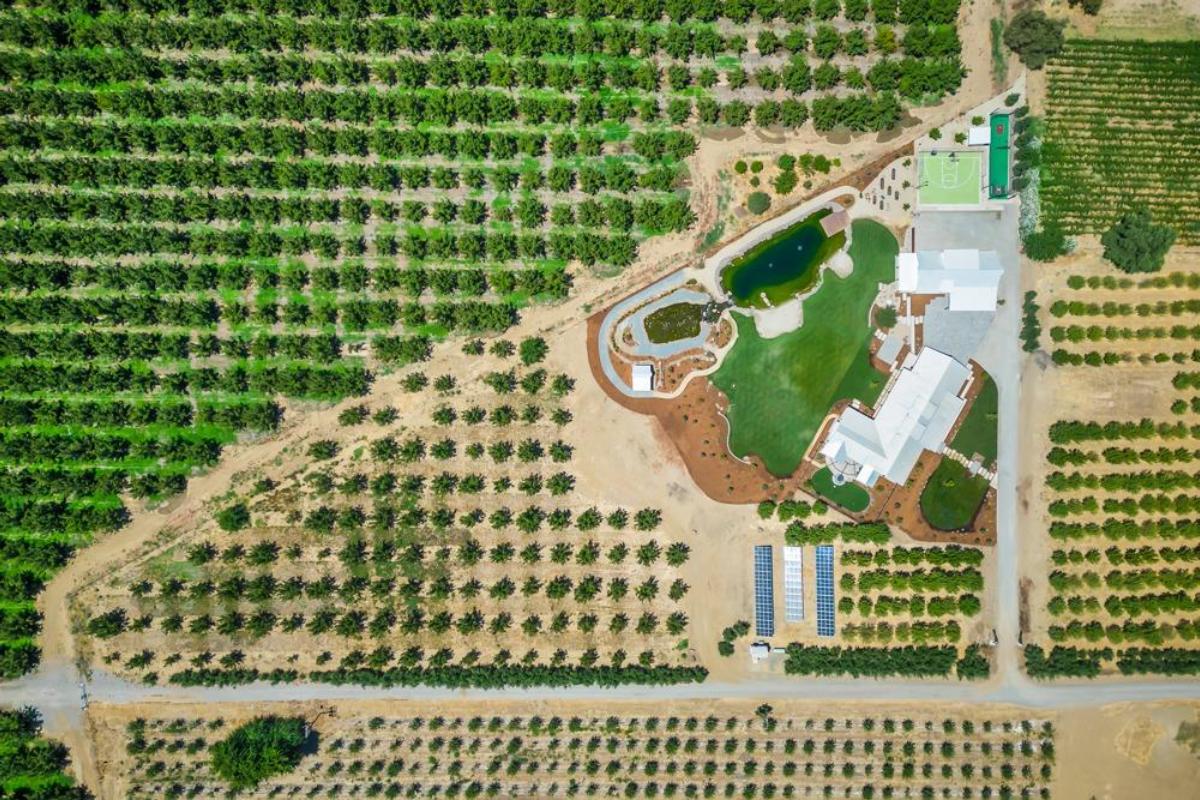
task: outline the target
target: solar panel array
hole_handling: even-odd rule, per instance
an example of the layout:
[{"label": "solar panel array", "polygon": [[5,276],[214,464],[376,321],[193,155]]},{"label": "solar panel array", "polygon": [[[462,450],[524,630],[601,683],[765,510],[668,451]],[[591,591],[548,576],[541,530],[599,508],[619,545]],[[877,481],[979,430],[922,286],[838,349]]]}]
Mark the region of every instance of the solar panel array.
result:
[{"label": "solar panel array", "polygon": [[790,622],[797,622],[803,620],[804,616],[803,583],[802,571],[803,563],[803,547],[791,546],[783,546],[783,580],[785,600],[785,621]]},{"label": "solar panel array", "polygon": [[835,636],[835,616],[833,567],[834,551],[832,545],[819,545],[815,547],[816,563],[817,630],[818,636],[829,637]]},{"label": "solar panel array", "polygon": [[756,635],[763,637],[773,636],[775,631],[773,596],[773,564],[772,547],[768,545],[756,545],[754,549],[755,620]]}]

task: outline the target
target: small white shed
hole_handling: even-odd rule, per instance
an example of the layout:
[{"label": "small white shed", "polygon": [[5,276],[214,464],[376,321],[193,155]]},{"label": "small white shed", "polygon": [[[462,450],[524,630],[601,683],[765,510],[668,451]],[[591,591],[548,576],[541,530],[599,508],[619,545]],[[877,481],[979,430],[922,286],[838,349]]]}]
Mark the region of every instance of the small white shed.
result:
[{"label": "small white shed", "polygon": [[980,126],[973,126],[969,128],[968,135],[968,146],[986,146],[990,144],[991,129],[989,125],[984,125]]},{"label": "small white shed", "polygon": [[638,392],[648,392],[653,391],[654,375],[654,368],[652,364],[642,363],[633,365],[632,376],[632,390]]}]

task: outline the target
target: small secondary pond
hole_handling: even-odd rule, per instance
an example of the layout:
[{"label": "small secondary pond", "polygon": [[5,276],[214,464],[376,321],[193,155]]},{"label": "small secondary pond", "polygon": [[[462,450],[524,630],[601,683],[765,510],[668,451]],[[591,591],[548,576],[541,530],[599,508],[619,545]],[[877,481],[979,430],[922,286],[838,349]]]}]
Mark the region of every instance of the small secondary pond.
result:
[{"label": "small secondary pond", "polygon": [[845,244],[846,238],[845,232],[839,232],[830,237],[825,236],[820,220],[832,213],[829,209],[821,209],[795,225],[784,230],[735,259],[721,272],[722,287],[738,306],[761,308],[776,306],[812,288],[820,275],[820,266]]}]

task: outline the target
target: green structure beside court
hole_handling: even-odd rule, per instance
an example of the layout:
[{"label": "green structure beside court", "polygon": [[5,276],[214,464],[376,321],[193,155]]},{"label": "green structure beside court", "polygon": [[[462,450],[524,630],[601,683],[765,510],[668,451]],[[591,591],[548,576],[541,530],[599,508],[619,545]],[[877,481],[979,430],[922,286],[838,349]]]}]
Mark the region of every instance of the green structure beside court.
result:
[{"label": "green structure beside court", "polygon": [[1010,189],[1010,115],[997,113],[990,116],[989,165],[988,172],[989,198],[994,199],[1008,197]]},{"label": "green structure beside court", "polygon": [[921,205],[975,205],[981,202],[982,186],[982,152],[961,150],[920,153],[919,158],[919,201]]}]

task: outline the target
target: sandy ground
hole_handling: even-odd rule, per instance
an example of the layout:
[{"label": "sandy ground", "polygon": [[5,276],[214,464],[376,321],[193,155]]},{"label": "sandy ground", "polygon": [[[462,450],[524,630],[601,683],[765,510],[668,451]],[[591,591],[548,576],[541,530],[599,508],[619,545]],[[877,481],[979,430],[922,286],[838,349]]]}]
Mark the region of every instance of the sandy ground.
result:
[{"label": "sandy ground", "polygon": [[[827,704],[774,701],[769,709],[779,728],[772,734],[765,733],[754,717],[758,703],[752,701],[682,702],[663,703],[633,702],[586,703],[570,701],[513,703],[509,702],[469,702],[415,703],[400,701],[367,703],[345,701],[322,704],[240,704],[236,706],[161,704],[135,710],[128,707],[96,705],[89,714],[89,726],[97,740],[102,773],[102,798],[122,797],[128,788],[132,760],[124,750],[126,725],[136,717],[161,721],[223,719],[222,731],[214,732],[199,729],[184,738],[201,734],[214,742],[233,726],[253,716],[268,713],[300,715],[311,721],[323,743],[389,736],[390,721],[409,717],[465,719],[475,715],[505,719],[541,715],[544,721],[553,716],[565,721],[578,716],[585,724],[615,716],[624,721],[634,718],[658,717],[660,725],[669,717],[717,717],[721,726],[710,735],[699,729],[701,740],[711,735],[724,742],[731,735],[759,740],[788,736],[814,739],[819,744],[826,737],[838,740],[871,738],[879,742],[891,739],[898,748],[904,740],[943,742],[942,722],[974,722],[980,739],[1020,741],[1020,732],[1002,733],[1005,722],[1016,728],[1026,721],[1038,731],[1046,720],[1057,726],[1057,716],[1011,706],[950,704],[933,709],[911,705],[851,702]],[[914,732],[885,735],[880,728],[883,719],[914,720]],[[964,757],[976,764],[1000,764],[998,753],[989,758],[977,753]],[[816,775],[807,779],[799,775],[792,782],[817,786],[828,781]],[[419,744],[403,721],[397,740]],[[371,716],[386,720],[376,734],[366,724]],[[863,720],[874,719],[874,733],[863,732]],[[822,762],[828,757],[819,752],[801,759]],[[167,762],[190,761],[186,756],[166,755]],[[993,733],[981,733],[984,721],[992,721]],[[771,760],[771,751],[763,747],[757,758]],[[393,755],[408,755],[406,747]]]},{"label": "sandy ground", "polygon": [[[1044,486],[1046,475],[1055,469],[1044,460],[1049,448],[1048,427],[1059,419],[1114,420],[1196,421],[1194,415],[1177,416],[1170,411],[1171,401],[1188,394],[1171,391],[1170,380],[1177,371],[1193,368],[1169,363],[1145,365],[1135,362],[1103,367],[1071,366],[1055,367],[1044,353],[1027,358],[1022,375],[1021,412],[1023,423],[1018,501],[1023,541],[1020,549],[1022,574],[1030,579],[1029,601],[1035,639],[1044,638],[1048,619],[1045,608],[1051,594],[1046,583],[1050,553],[1058,546],[1048,537],[1049,518],[1045,510],[1051,496]],[[1058,346],[1079,353],[1091,350],[1133,352],[1192,350],[1192,343],[1167,339],[1142,342],[1132,340],[1053,344],[1049,333],[1051,326],[1068,324],[1139,327],[1153,325],[1192,324],[1184,317],[1051,317],[1047,309],[1057,299],[1075,299],[1090,302],[1114,301],[1134,304],[1198,296],[1195,290],[1182,289],[1070,290],[1066,285],[1067,276],[1121,276],[1100,258],[1102,250],[1095,237],[1080,237],[1076,252],[1049,265],[1039,264],[1023,271],[1028,284],[1022,288],[1036,290],[1043,330],[1042,347],[1049,351]],[[1170,252],[1162,273],[1200,271],[1200,250],[1177,248]],[[1092,543],[1081,542],[1064,546],[1104,548],[1112,542]],[[1086,449],[1104,448],[1101,442]]]},{"label": "sandy ground", "polygon": [[[999,722],[1029,720],[1036,725],[1048,720],[1055,728],[1056,759],[1051,787],[1052,797],[1068,800],[1122,800],[1141,797],[1168,800],[1192,798],[1200,775],[1200,759],[1175,739],[1180,723],[1200,720],[1200,703],[1119,704],[1092,709],[1073,709],[1048,715],[1009,706],[947,704],[935,707],[847,701],[833,705],[774,700],[771,716],[793,730],[805,730],[805,719],[816,722],[815,731],[804,735],[820,738],[825,718],[834,718],[838,729],[866,718],[914,719],[923,730],[922,720],[932,718],[935,725],[934,741],[940,741],[940,724],[943,719]],[[102,777],[101,799],[124,797],[131,762],[124,750],[126,724],[138,716],[151,720],[224,718],[226,729],[255,715],[267,713],[299,714],[313,721],[325,742],[339,736],[348,742],[358,735],[368,735],[366,719],[375,716],[391,719],[411,716],[461,718],[477,715],[509,718],[513,715],[593,719],[614,715],[624,719],[636,716],[687,716],[751,719],[757,703],[744,701],[650,703],[642,702],[585,703],[576,701],[536,702],[372,702],[342,701],[335,703],[210,705],[201,706],[166,703],[138,707],[95,705],[88,715],[88,729],[97,741]],[[208,734],[214,741],[220,734]]]},{"label": "sandy ground", "polygon": [[1050,13],[1069,22],[1068,34],[1086,37],[1117,39],[1179,39],[1200,37],[1200,3],[1195,0],[1104,0],[1099,13],[1093,18],[1060,2],[1050,3]]},{"label": "sandy ground", "polygon": [[1073,710],[1059,715],[1057,743],[1058,756],[1051,796],[1065,800],[1122,800],[1128,798],[1194,798],[1200,781],[1200,758],[1174,740],[1181,722],[1195,721],[1200,713],[1200,704],[1121,704],[1092,709]]}]

